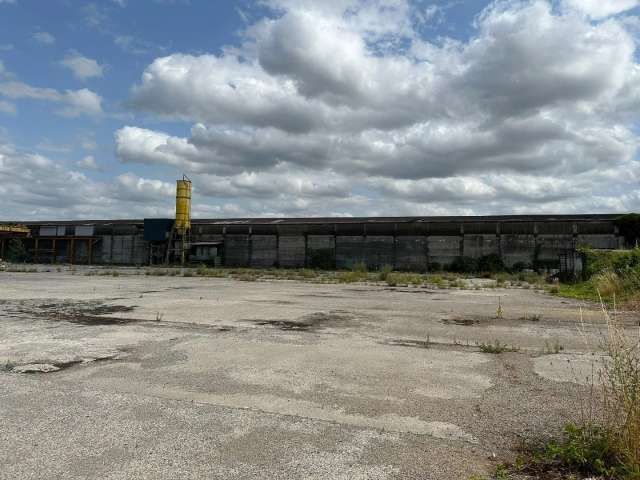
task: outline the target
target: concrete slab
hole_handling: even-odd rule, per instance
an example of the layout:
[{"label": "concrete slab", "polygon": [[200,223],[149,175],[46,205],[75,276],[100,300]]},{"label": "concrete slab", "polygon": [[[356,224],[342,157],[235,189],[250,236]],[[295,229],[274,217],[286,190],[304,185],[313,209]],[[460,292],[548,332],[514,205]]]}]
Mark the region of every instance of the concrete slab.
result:
[{"label": "concrete slab", "polygon": [[[119,276],[86,276],[67,271],[42,273],[0,273],[0,368],[0,417],[4,421],[0,445],[0,478],[381,478],[459,479],[489,471],[496,457],[508,459],[520,438],[552,434],[572,415],[586,388],[580,378],[604,328],[598,308],[524,289],[439,290],[361,285],[322,285],[287,281],[247,282],[213,278],[145,276],[135,269],[122,269]],[[519,346],[519,352],[496,355],[482,353],[477,344],[497,340]],[[545,343],[552,341],[564,347],[560,355],[544,355]],[[495,318],[499,296],[505,318]],[[34,364],[52,366],[29,374]]]}]

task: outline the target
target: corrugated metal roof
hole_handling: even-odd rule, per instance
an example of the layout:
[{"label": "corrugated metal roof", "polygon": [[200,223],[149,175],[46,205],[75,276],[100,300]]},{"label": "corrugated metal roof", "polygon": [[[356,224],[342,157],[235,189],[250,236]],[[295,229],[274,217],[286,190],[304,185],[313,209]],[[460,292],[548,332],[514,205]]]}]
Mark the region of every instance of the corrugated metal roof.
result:
[{"label": "corrugated metal roof", "polygon": [[[277,224],[320,224],[389,223],[483,222],[509,221],[513,222],[578,221],[611,221],[622,214],[544,214],[542,215],[509,215],[487,216],[454,216],[388,217],[328,217],[274,218],[231,218],[209,219],[193,219],[192,223],[196,225],[211,224],[225,225],[262,224],[272,225]],[[53,220],[28,222],[22,221],[0,221],[0,224],[8,224],[21,223],[29,226],[66,225],[143,225],[145,219],[105,219],[101,220],[65,220],[57,221]]]}]

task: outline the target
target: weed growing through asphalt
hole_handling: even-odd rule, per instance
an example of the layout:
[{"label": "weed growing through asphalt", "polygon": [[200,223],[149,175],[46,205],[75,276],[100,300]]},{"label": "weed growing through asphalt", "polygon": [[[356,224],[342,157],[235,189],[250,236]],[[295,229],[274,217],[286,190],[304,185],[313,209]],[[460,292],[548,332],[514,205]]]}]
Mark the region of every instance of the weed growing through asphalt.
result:
[{"label": "weed growing through asphalt", "polygon": [[501,302],[501,297],[498,297],[498,304],[496,312],[496,318],[499,319],[503,319],[504,314]]},{"label": "weed growing through asphalt", "polygon": [[519,351],[519,347],[511,345],[511,346],[505,343],[501,343],[497,338],[493,343],[481,343],[477,345],[483,353],[498,354],[509,352],[515,352]]},{"label": "weed growing through asphalt", "polygon": [[[581,416],[578,422],[566,424],[559,438],[526,446],[518,460],[509,469],[514,475],[524,475],[528,478],[578,478],[589,477],[610,480],[640,480],[640,330],[625,325],[616,313],[615,309],[611,310],[601,301],[602,312],[607,329],[600,347],[602,355],[597,371],[593,364],[588,394],[582,397]],[[552,353],[557,349],[552,346]]]},{"label": "weed growing through asphalt", "polygon": [[565,349],[564,348],[564,347],[557,338],[551,341],[547,340],[545,340],[543,351],[544,354],[558,354]]}]

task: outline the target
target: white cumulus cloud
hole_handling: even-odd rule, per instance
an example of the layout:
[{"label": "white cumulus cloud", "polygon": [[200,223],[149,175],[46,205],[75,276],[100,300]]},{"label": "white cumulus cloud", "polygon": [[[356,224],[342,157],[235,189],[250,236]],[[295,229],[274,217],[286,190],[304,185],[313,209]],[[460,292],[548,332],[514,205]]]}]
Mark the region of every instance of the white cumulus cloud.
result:
[{"label": "white cumulus cloud", "polygon": [[60,63],[71,71],[75,77],[81,80],[85,80],[94,77],[101,77],[103,74],[103,67],[96,60],[83,56],[77,52],[73,52],[65,57]]},{"label": "white cumulus cloud", "polygon": [[[116,150],[121,161],[163,165],[205,175],[203,193],[219,199],[260,198],[259,204],[247,199],[247,207],[265,215],[273,212],[318,214],[350,211],[381,214],[498,213],[537,211],[607,211],[637,209],[637,183],[638,159],[637,110],[640,105],[640,67],[636,60],[636,37],[622,18],[593,22],[634,7],[629,1],[567,3],[559,10],[546,0],[492,2],[476,19],[474,33],[467,41],[424,38],[416,26],[430,20],[410,2],[401,0],[319,2],[271,0],[272,15],[247,26],[239,46],[223,49],[223,54],[173,54],[153,60],[132,90],[131,105],[161,117],[194,123],[189,136],[179,137],[131,125],[116,131]],[[341,188],[317,191],[327,199],[319,204],[310,189],[297,188],[280,180],[279,175],[304,182],[314,177]]]}]

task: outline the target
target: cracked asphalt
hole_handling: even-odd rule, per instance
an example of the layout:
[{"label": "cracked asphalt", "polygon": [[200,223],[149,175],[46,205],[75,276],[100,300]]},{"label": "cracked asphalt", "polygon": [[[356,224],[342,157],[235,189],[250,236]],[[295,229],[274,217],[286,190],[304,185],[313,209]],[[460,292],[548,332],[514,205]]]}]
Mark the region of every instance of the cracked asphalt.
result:
[{"label": "cracked asphalt", "polygon": [[[597,345],[604,326],[597,308],[527,289],[436,290],[356,284],[316,284],[286,281],[244,282],[217,278],[144,276],[134,269],[123,269],[120,276],[86,276],[81,272],[0,273],[0,478],[7,479],[305,478],[318,479],[463,479],[490,471],[501,460],[512,458],[513,450],[523,438],[539,438],[556,433],[563,423],[577,416],[586,391],[583,380],[597,358]],[[477,345],[497,340],[519,347],[519,351],[494,355],[481,352]],[[553,343],[563,346],[560,355],[544,354],[545,346]],[[498,296],[505,316],[495,319]]]}]

